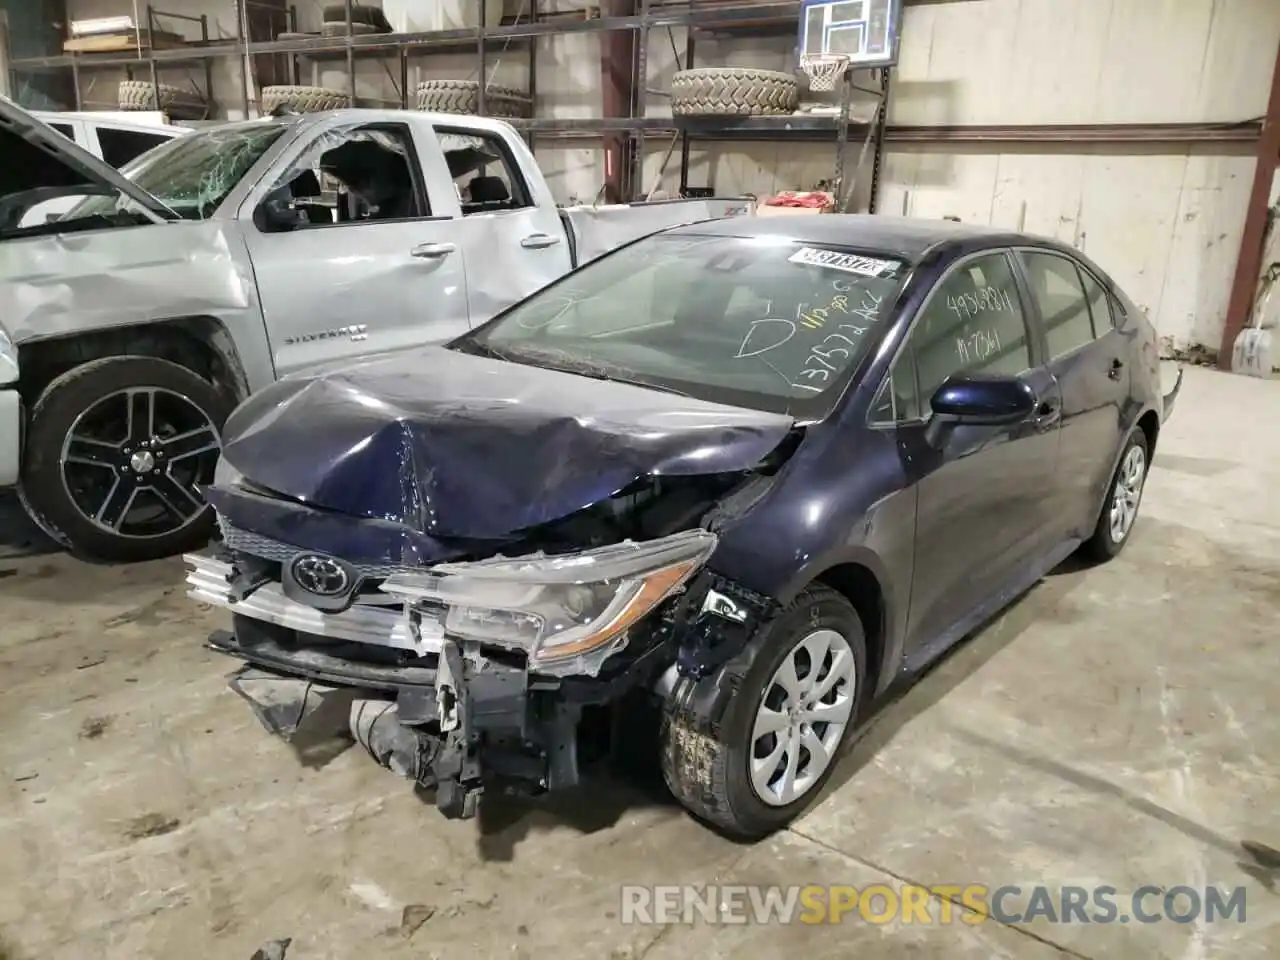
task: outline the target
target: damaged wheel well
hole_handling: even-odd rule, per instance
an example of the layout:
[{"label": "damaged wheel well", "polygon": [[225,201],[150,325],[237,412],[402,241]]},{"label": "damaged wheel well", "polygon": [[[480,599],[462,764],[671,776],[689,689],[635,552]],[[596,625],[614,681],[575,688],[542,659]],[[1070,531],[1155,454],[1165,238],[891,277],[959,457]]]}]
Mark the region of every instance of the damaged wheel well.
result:
[{"label": "damaged wheel well", "polygon": [[875,691],[883,666],[886,632],[886,621],[883,591],[874,573],[866,567],[855,563],[847,563],[830,568],[818,577],[817,581],[837,591],[853,605],[861,620],[865,634],[868,672],[870,685],[867,689]]},{"label": "damaged wheel well", "polygon": [[220,322],[210,317],[189,317],[34,341],[20,346],[20,389],[25,402],[32,406],[47,385],[62,374],[87,362],[110,356],[141,355],[170,361],[192,371],[238,400],[249,395],[247,379],[231,339]]},{"label": "damaged wheel well", "polygon": [[1159,418],[1154,411],[1148,411],[1138,420],[1138,426],[1142,429],[1146,439],[1148,461],[1154,455],[1160,424]]}]

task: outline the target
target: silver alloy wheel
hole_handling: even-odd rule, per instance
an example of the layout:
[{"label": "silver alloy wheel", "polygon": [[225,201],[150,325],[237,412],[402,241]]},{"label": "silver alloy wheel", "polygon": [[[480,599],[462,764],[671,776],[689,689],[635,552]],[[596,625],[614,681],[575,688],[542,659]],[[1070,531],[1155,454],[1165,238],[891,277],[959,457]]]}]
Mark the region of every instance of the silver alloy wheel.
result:
[{"label": "silver alloy wheel", "polygon": [[[190,398],[159,386],[120,390],[101,398],[77,417],[65,437],[59,459],[61,478],[69,498],[84,518],[114,535],[137,539],[171,535],[200,519],[207,507],[198,487],[209,480],[220,449],[220,436],[209,415]],[[118,416],[123,403],[123,424]]]},{"label": "silver alloy wheel", "polygon": [[815,785],[834,759],[835,752],[850,720],[858,680],[854,654],[847,640],[836,631],[825,627],[807,634],[788,652],[764,688],[753,725],[748,762],[752,787],[761,801],[770,806],[787,806],[802,797]]},{"label": "silver alloy wheel", "polygon": [[1110,533],[1113,543],[1122,543],[1131,529],[1136,516],[1145,478],[1145,455],[1141,447],[1135,445],[1128,450],[1118,472],[1110,514]]}]

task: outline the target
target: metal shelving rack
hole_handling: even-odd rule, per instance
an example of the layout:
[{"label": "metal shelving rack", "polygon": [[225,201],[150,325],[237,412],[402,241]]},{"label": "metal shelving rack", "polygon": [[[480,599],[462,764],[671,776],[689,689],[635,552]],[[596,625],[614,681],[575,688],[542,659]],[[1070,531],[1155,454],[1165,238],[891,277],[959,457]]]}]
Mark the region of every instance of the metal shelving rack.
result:
[{"label": "metal shelving rack", "polygon": [[[539,14],[537,0],[529,0],[529,14],[520,21],[497,26],[410,33],[251,41],[244,35],[245,5],[256,5],[254,0],[235,0],[237,36],[229,40],[209,39],[207,17],[202,18],[202,40],[181,47],[140,49],[124,53],[68,54],[10,60],[13,74],[69,69],[73,72],[78,102],[81,70],[148,67],[154,83],[165,65],[205,62],[206,79],[211,81],[210,60],[237,57],[242,65],[242,104],[248,112],[248,84],[244,66],[252,56],[283,55],[289,58],[291,76],[297,81],[299,60],[344,59],[352,92],[357,59],[398,59],[399,77],[391,77],[404,108],[409,106],[408,69],[411,58],[439,53],[475,52],[481,79],[486,77],[488,60],[495,49],[528,48],[530,98],[537,98],[536,37],[624,30],[637,31],[637,54],[633,63],[633,89],[637,92],[630,117],[565,119],[539,118],[513,121],[529,137],[581,138],[608,133],[630,134],[630,195],[641,195],[640,174],[646,136],[657,134],[679,138],[681,157],[681,192],[689,191],[689,154],[693,141],[772,140],[831,142],[837,146],[836,171],[839,179],[848,142],[858,136],[873,150],[871,201],[873,210],[885,135],[884,100],[875,124],[859,123],[850,118],[852,85],[848,83],[837,115],[800,114],[775,117],[725,118],[675,118],[647,116],[648,40],[653,30],[673,31],[682,28],[688,32],[682,61],[686,68],[694,66],[698,36],[784,36],[797,30],[800,4],[794,0],[743,0],[737,3],[639,1],[639,12],[632,16],[592,18]],[[889,70],[881,70],[879,96],[887,97]],[[147,6],[149,31],[155,14],[169,16]],[[296,23],[296,9],[289,7],[287,25]],[[485,22],[483,5],[501,0],[482,0],[481,23]],[[484,82],[480,83],[480,105],[483,110]],[[346,0],[348,23],[351,19],[351,0]]]}]

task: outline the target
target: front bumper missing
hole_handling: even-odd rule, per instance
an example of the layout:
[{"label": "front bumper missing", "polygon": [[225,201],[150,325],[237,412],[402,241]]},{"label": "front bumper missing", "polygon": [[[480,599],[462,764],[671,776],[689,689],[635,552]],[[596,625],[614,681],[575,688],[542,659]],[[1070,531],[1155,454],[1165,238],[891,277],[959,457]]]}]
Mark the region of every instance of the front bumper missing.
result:
[{"label": "front bumper missing", "polygon": [[208,642],[211,649],[246,662],[230,679],[231,688],[250,704],[266,730],[294,743],[300,751],[312,735],[348,737],[389,769],[435,791],[436,804],[447,818],[475,816],[482,793],[490,786],[528,795],[572,787],[580,782],[579,760],[591,754],[593,725],[582,721],[591,709],[618,724],[634,703],[628,694],[662,698],[675,671],[720,689],[712,676],[744,643],[769,604],[709,575],[701,575],[678,603],[652,618],[605,670],[594,676],[549,677],[529,672],[523,660],[446,637],[438,625],[407,623],[400,607],[350,608],[341,614],[324,614],[285,598],[278,585],[269,581],[246,587],[241,569],[225,555],[189,555],[189,596],[230,611],[233,630],[213,632]]},{"label": "front bumper missing", "polygon": [[571,704],[545,701],[522,667],[507,666],[465,655],[459,643],[446,640],[437,658],[438,668],[413,668],[413,677],[405,677],[403,668],[347,662],[279,641],[245,642],[244,634],[254,632],[255,625],[237,618],[238,636],[222,631],[210,637],[211,648],[249,661],[228,680],[231,688],[249,703],[265,729],[295,744],[319,737],[348,736],[384,766],[426,788],[435,788],[437,806],[447,818],[473,817],[486,784],[500,781],[508,791],[533,794],[574,785],[579,781],[576,738],[579,710]]}]

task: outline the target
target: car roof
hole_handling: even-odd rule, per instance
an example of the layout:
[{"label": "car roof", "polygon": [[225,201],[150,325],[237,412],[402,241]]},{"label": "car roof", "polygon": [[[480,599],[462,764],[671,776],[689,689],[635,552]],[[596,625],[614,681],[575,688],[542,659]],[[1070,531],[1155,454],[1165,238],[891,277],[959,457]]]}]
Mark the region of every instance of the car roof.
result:
[{"label": "car roof", "polygon": [[686,225],[667,231],[676,234],[741,237],[776,236],[809,243],[855,247],[895,254],[911,260],[919,260],[926,252],[941,244],[983,239],[992,246],[1019,244],[1045,244],[1042,238],[978,224],[968,224],[947,220],[860,214],[822,214],[809,216],[763,217],[735,217]]}]

